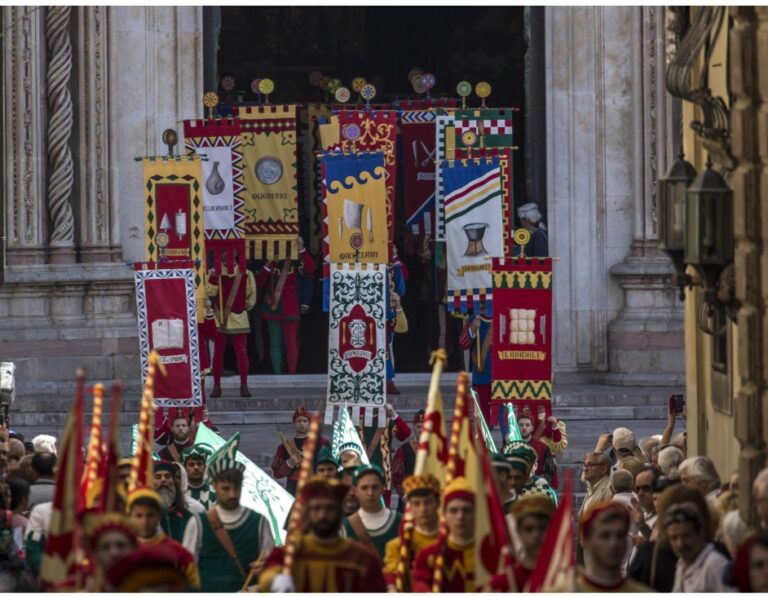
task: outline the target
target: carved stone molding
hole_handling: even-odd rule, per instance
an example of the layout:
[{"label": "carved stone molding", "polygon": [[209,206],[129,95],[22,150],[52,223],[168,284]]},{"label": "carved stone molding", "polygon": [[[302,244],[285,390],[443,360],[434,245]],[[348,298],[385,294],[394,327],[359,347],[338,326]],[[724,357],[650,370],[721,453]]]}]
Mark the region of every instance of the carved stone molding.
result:
[{"label": "carved stone molding", "polygon": [[74,261],[74,219],[71,201],[74,177],[74,171],[70,143],[73,127],[73,109],[69,86],[72,73],[72,49],[69,32],[71,7],[67,6],[53,6],[47,8],[46,19],[46,34],[49,57],[47,75],[49,116],[48,125],[47,147],[50,169],[48,195],[48,204],[52,227],[50,238],[52,262],[65,262]]},{"label": "carved stone molding", "polygon": [[113,200],[110,190],[111,140],[109,83],[109,50],[110,12],[107,7],[91,6],[77,8],[78,36],[78,118],[79,138],[78,171],[79,177],[78,210],[80,258],[82,262],[117,261],[120,257],[120,251],[112,232]]},{"label": "carved stone molding", "polygon": [[9,264],[43,263],[45,258],[46,213],[42,198],[45,194],[45,158],[44,153],[43,94],[38,91],[44,87],[43,65],[44,61],[43,27],[42,22],[44,17],[41,7],[28,7],[16,6],[3,8],[3,23],[5,27],[3,39],[4,83],[3,88],[4,130],[4,196],[6,203],[6,221],[7,259]]}]

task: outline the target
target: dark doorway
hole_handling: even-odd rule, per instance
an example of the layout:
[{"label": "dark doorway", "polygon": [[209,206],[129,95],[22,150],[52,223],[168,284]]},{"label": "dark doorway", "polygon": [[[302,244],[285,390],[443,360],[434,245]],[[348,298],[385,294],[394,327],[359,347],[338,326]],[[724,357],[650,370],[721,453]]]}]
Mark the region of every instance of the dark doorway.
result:
[{"label": "dark doorway", "polygon": [[[378,87],[377,102],[416,98],[406,75],[417,66],[435,75],[437,82],[432,95],[454,97],[456,84],[463,79],[471,82],[488,81],[494,89],[487,105],[494,107],[515,107],[521,110],[515,118],[515,142],[519,148],[513,157],[514,199],[526,196],[525,121],[523,114],[530,71],[526,77],[527,20],[525,7],[291,7],[226,7],[205,7],[205,57],[207,90],[227,75],[234,77],[242,101],[256,101],[249,84],[255,78],[271,78],[276,84],[272,102],[296,103],[325,100],[323,92],[310,84],[308,75],[315,70],[341,80],[348,86],[353,77],[363,76]],[[423,317],[436,307],[433,298],[424,302],[430,271],[415,255],[407,255],[396,233],[400,255],[411,273],[403,303],[412,330],[395,341],[397,372],[427,371],[431,335],[423,329]],[[322,313],[318,281],[312,311],[302,318],[299,371],[305,373],[326,372],[327,316]],[[267,362],[263,362],[251,370],[270,371]],[[471,97],[469,106],[479,106],[479,99]]]}]

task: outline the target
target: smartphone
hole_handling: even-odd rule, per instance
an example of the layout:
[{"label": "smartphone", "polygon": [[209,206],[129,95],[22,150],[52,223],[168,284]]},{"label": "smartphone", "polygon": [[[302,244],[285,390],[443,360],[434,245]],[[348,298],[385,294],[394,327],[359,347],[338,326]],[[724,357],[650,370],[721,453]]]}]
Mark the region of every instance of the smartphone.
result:
[{"label": "smartphone", "polygon": [[670,413],[680,414],[684,411],[685,403],[684,394],[672,394],[669,399],[669,409]]}]

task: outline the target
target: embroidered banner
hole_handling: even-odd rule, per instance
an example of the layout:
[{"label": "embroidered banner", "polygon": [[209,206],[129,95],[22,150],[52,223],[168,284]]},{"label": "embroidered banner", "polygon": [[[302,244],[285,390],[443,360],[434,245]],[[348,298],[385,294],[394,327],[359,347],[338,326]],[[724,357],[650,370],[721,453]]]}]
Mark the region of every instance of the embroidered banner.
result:
[{"label": "embroidered banner", "polygon": [[194,274],[191,260],[161,263],[135,263],[135,279],[139,343],[143,382],[146,382],[149,354],[154,349],[158,354],[166,373],[155,375],[155,404],[160,407],[193,407],[202,406],[202,392],[197,323],[195,313],[196,308]]},{"label": "embroidered banner", "polygon": [[489,109],[478,109],[456,110],[454,114],[454,139],[456,149],[469,148],[473,149],[499,147],[513,148],[513,122],[511,109]]},{"label": "embroidered banner", "polygon": [[440,164],[445,187],[445,201],[447,264],[447,307],[449,311],[474,309],[477,314],[490,313],[492,296],[491,257],[503,257],[502,200],[501,165],[498,157],[458,161],[444,160]]},{"label": "embroidered banner", "polygon": [[145,194],[145,238],[146,246],[145,257],[148,262],[156,262],[161,259],[176,260],[189,260],[193,261],[198,323],[204,320],[204,271],[205,237],[204,231],[201,158],[197,155],[174,157],[151,157],[143,159],[143,170]]},{"label": "embroidered banner", "polygon": [[374,152],[383,152],[386,174],[385,182],[386,186],[387,240],[390,244],[394,237],[394,221],[396,178],[397,165],[396,161],[397,119],[395,110],[345,110],[338,113],[340,132],[340,150],[345,153]]},{"label": "embroidered banner", "polygon": [[231,119],[217,120],[184,120],[185,146],[189,154],[196,154],[205,158],[202,162],[202,175],[203,215],[205,236],[209,245],[217,240],[239,238],[244,234],[244,178],[239,121]]},{"label": "embroidered banner", "polygon": [[544,404],[548,416],[551,412],[552,382],[552,259],[523,258],[519,259],[493,259],[493,312],[492,399],[496,402],[510,402],[518,406]]},{"label": "embroidered banner", "polygon": [[299,216],[298,203],[296,105],[271,105],[258,107],[239,107],[235,110],[240,119],[242,147],[244,162],[246,194],[245,199],[245,231],[250,259],[280,260],[295,257],[298,253]]},{"label": "embroidered banner", "polygon": [[323,235],[322,230],[322,188],[319,162],[317,158],[317,152],[324,149],[320,137],[320,121],[330,118],[330,108],[323,104],[308,104],[307,109],[307,141],[305,145],[306,166],[304,170],[307,178],[307,193],[308,197],[306,202],[309,225],[309,252],[315,255],[320,254]]},{"label": "embroidered banner", "polygon": [[403,187],[406,251],[410,253],[418,249],[420,241],[425,237],[434,237],[435,167],[435,125],[436,115],[433,110],[413,110],[401,112],[401,137],[403,177]]},{"label": "embroidered banner", "polygon": [[512,256],[512,247],[514,243],[513,215],[514,211],[512,167],[512,148],[493,148],[472,150],[460,149],[455,150],[455,158],[458,160],[472,158],[498,157],[501,170],[501,181],[503,194],[502,199],[502,227],[504,242],[504,257]]},{"label": "embroidered banner", "polygon": [[321,155],[323,194],[323,228],[324,236],[323,255],[326,263],[386,263],[388,259],[387,224],[385,174],[385,159],[382,152],[353,154],[329,153]]},{"label": "embroidered banner", "polygon": [[437,110],[436,129],[435,151],[436,155],[435,176],[435,241],[445,241],[444,186],[441,170],[439,164],[440,160],[449,160],[454,158],[455,148],[453,113]]},{"label": "embroidered banner", "polygon": [[386,424],[386,415],[384,407],[386,403],[386,319],[385,304],[387,277],[386,264],[351,265],[331,263],[328,385],[325,423],[331,424],[334,417],[334,408],[353,406],[352,417],[354,421],[360,417],[359,407],[365,407],[364,426],[372,426],[374,409],[379,409],[377,419],[381,425]]}]

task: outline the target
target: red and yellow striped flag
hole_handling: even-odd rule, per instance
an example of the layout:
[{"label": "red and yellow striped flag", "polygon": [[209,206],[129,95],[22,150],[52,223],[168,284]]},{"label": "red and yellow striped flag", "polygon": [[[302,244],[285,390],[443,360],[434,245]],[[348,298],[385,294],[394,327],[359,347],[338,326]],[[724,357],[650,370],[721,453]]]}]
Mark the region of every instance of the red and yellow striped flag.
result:
[{"label": "red and yellow striped flag", "polygon": [[[84,377],[83,371],[78,369],[76,395],[71,407],[58,456],[58,466],[56,474],[56,485],[49,531],[46,540],[40,575],[43,586],[51,587],[76,575],[78,570],[78,558],[80,551],[80,531],[77,521],[82,508],[80,485],[82,477],[82,432]],[[75,589],[81,587],[78,579],[75,580]]]},{"label": "red and yellow striped flag", "polygon": [[153,485],[153,474],[154,466],[152,457],[154,429],[153,422],[154,400],[154,381],[157,369],[160,365],[158,354],[153,350],[149,356],[147,377],[142,397],[135,451],[129,480],[128,493],[137,488],[151,486]]},{"label": "red and yellow striped flag", "polygon": [[122,393],[120,384],[112,384],[112,400],[109,427],[109,441],[102,444],[102,454],[98,476],[102,483],[103,488],[97,509],[102,512],[115,512],[119,511],[118,487],[120,483],[117,466],[121,451],[120,428],[120,410]]},{"label": "red and yellow striped flag", "polygon": [[93,394],[94,398],[93,405],[91,430],[86,461],[81,483],[81,492],[80,499],[86,509],[94,508],[97,497],[103,492],[103,483],[99,477],[99,473],[103,453],[102,440],[102,412],[104,392],[104,385],[98,382],[93,388]]},{"label": "red and yellow striped flag", "polygon": [[445,349],[439,349],[432,353],[431,363],[433,368],[428,397],[428,403],[424,418],[422,431],[420,437],[414,472],[415,475],[432,474],[440,481],[441,486],[445,486],[446,465],[448,461],[448,444],[445,425],[442,396],[440,388],[440,380],[447,357]]}]

